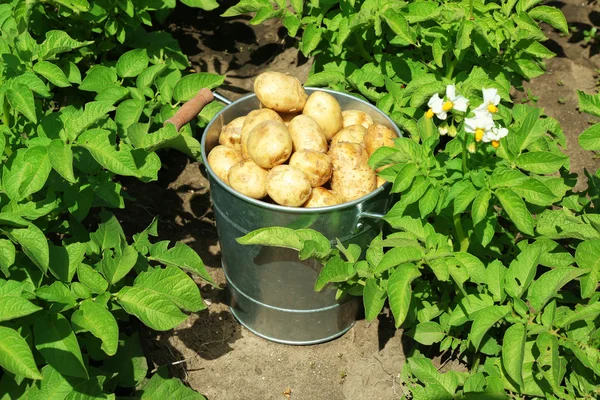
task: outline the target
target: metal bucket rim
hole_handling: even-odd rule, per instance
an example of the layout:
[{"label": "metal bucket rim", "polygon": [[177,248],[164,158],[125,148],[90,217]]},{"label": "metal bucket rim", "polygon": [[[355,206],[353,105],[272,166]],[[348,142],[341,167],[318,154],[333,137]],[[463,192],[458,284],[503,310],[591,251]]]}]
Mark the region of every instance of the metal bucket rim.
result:
[{"label": "metal bucket rim", "polygon": [[[256,97],[256,94],[251,93],[242,97],[223,108],[220,112],[216,114],[206,127],[201,142],[201,151],[202,161],[204,166],[212,178],[216,182],[228,192],[236,197],[249,203],[262,208],[295,214],[307,214],[325,211],[334,211],[352,207],[367,201],[376,196],[391,186],[391,182],[386,182],[381,186],[363,197],[344,203],[332,206],[307,208],[301,207],[291,207],[268,203],[259,199],[255,199],[238,192],[223,182],[214,172],[208,164],[206,150],[206,134],[214,122],[227,110],[234,107],[249,98]],[[331,94],[340,95],[351,98],[368,106],[378,113],[389,122],[391,126],[399,136],[402,136],[401,131],[389,116],[372,104],[364,100],[350,94],[329,89],[314,87],[306,87],[304,88],[313,91],[323,91]]]}]

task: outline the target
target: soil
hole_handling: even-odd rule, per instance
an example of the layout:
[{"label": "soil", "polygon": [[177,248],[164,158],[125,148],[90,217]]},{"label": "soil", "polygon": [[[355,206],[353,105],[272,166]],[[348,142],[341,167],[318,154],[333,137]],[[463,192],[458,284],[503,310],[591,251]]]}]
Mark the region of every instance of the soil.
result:
[{"label": "soil", "polygon": [[[171,373],[183,379],[210,400],[265,399],[398,399],[403,395],[400,374],[411,340],[402,340],[402,330],[396,330],[390,317],[384,313],[374,322],[359,320],[349,332],[340,338],[324,344],[298,347],[273,343],[256,336],[238,324],[229,311],[224,291],[199,283],[208,307],[171,332],[162,333],[144,331],[146,353],[154,367],[169,366]],[[304,81],[312,63],[297,53],[294,39],[285,37],[285,30],[274,20],[258,26],[249,25],[249,17],[224,19],[219,16],[232,2],[226,2],[217,11],[208,13],[179,4],[167,21],[167,25],[191,59],[196,70],[227,74],[226,83],[217,91],[233,100],[252,90],[252,78],[267,69],[291,73]],[[157,182],[143,184],[132,179],[123,182],[129,193],[138,198],[128,210],[118,215],[127,233],[133,234],[148,225],[154,216],[158,216],[160,239],[181,241],[190,245],[200,254],[210,273],[222,287],[225,283],[220,264],[220,250],[209,195],[209,185],[201,165],[175,152],[161,154],[163,165]],[[578,29],[569,37],[564,37],[550,28],[545,28],[550,40],[546,43],[558,56],[547,62],[548,74],[524,84],[525,92],[530,91],[528,98],[539,96],[537,103],[549,115],[558,119],[567,137],[572,172],[580,176],[578,188],[584,187],[583,168],[594,172],[600,164],[593,154],[578,147],[577,136],[589,126],[589,118],[577,110],[577,89],[594,94],[597,88],[600,57],[598,46],[584,46],[583,30],[600,25],[600,7],[594,2],[569,0],[551,3],[563,10],[571,26]],[[528,99],[524,93],[516,93],[515,102]],[[454,362],[443,365],[443,369],[461,367]]]}]

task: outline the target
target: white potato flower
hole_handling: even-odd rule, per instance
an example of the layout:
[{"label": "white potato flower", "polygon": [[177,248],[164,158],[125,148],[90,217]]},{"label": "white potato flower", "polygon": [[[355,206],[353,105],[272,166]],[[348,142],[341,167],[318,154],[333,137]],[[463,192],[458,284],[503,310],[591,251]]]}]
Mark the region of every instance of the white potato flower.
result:
[{"label": "white potato flower", "polygon": [[433,118],[434,115],[440,119],[445,121],[448,112],[454,109],[461,112],[466,112],[469,102],[469,100],[460,95],[456,95],[456,89],[454,85],[448,85],[446,88],[446,95],[443,100],[438,94],[434,94],[430,99],[428,103],[429,109],[425,114],[427,118]]},{"label": "white potato flower", "polygon": [[502,127],[500,125],[493,127],[483,135],[482,141],[487,143],[491,141],[493,148],[498,148],[500,144],[500,140],[508,135],[509,132],[507,128]]},{"label": "white potato flower", "polygon": [[490,132],[494,126],[494,122],[491,116],[491,114],[482,112],[476,112],[474,117],[465,119],[465,130],[466,132],[474,134],[476,142],[480,142],[486,134]]},{"label": "white potato flower", "polygon": [[474,110],[476,112],[488,112],[494,114],[498,112],[498,106],[502,98],[498,94],[497,89],[493,88],[482,88],[483,96],[483,103]]}]

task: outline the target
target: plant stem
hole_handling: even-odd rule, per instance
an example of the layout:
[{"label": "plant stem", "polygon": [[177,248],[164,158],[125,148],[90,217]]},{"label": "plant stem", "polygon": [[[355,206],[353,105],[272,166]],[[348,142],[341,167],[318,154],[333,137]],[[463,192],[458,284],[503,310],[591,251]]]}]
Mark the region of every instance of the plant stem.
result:
[{"label": "plant stem", "polygon": [[455,227],[455,228],[460,245],[460,250],[461,252],[465,252],[467,251],[470,244],[469,239],[464,233],[461,220],[461,214],[456,214],[453,216],[453,220]]},{"label": "plant stem", "polygon": [[447,69],[445,77],[448,79],[451,79],[453,75],[454,71],[455,68],[458,62],[458,60],[457,59],[451,60],[450,51],[445,54],[446,59]]},{"label": "plant stem", "polygon": [[10,110],[8,102],[6,98],[4,99],[3,108],[2,120],[3,124],[7,127],[10,127]]},{"label": "plant stem", "polygon": [[474,0],[470,0],[470,19],[473,20],[474,18]]},{"label": "plant stem", "polygon": [[474,361],[472,366],[471,371],[476,372],[477,372],[477,367],[478,369],[481,359],[481,353],[476,353],[474,356]]},{"label": "plant stem", "polygon": [[462,169],[463,175],[467,175],[466,174],[468,170],[467,159],[468,158],[467,145],[466,134],[463,138],[462,157]]}]

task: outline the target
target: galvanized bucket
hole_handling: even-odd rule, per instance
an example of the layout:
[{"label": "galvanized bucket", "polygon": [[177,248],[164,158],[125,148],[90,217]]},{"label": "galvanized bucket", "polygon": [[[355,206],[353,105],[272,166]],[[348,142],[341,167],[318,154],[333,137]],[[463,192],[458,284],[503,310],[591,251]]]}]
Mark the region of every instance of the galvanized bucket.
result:
[{"label": "galvanized bucket", "polygon": [[[252,94],[235,101],[223,109],[209,124],[202,139],[202,155],[209,177],[213,206],[221,249],[221,259],[226,278],[231,311],[241,324],[257,335],[269,340],[285,344],[304,345],[320,343],[336,338],[350,329],[356,320],[359,309],[358,298],[350,296],[337,301],[335,297],[335,289],[329,287],[319,292],[314,292],[314,284],[321,268],[320,264],[313,260],[300,261],[296,251],[281,248],[257,246],[244,246],[237,243],[236,239],[260,228],[275,226],[294,228],[310,228],[318,231],[334,242],[338,237],[344,245],[354,243],[365,248],[380,230],[380,220],[376,217],[386,213],[390,205],[389,184],[384,185],[363,198],[336,206],[316,208],[293,208],[270,204],[238,193],[218,179],[206,161],[207,155],[218,143],[218,138],[222,127],[235,118],[244,115],[260,106],[258,98]],[[318,90],[326,91],[336,97],[343,109],[353,109],[367,112],[374,120],[401,134],[395,124],[383,113],[372,105],[353,96],[325,89],[305,88],[308,94]]]}]

